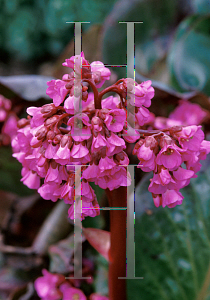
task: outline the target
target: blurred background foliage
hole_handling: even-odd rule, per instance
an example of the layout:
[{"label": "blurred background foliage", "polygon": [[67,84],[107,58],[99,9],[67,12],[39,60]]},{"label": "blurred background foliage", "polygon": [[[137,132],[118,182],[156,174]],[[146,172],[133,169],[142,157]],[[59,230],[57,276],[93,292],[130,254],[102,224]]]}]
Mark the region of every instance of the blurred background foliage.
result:
[{"label": "blurred background foliage", "polygon": [[[101,60],[107,64],[122,65],[127,63],[126,49],[127,37],[126,25],[117,23],[121,21],[143,21],[143,24],[135,24],[135,68],[137,81],[151,79],[155,90],[155,96],[152,102],[151,111],[157,115],[166,117],[177,106],[179,98],[186,98],[193,103],[201,105],[206,111],[210,110],[209,98],[210,94],[210,0],[121,0],[117,1],[57,0],[0,0],[0,76],[10,75],[29,74],[46,75],[60,78],[67,70],[60,65],[64,60],[74,54],[74,26],[66,21],[90,21],[90,24],[82,24],[82,48],[88,61]],[[210,160],[205,161],[198,177],[192,180],[189,186],[183,189],[184,205],[172,209],[155,208],[148,188],[150,175],[146,175],[136,188],[136,276],[144,276],[144,280],[128,280],[128,299],[157,299],[210,300],[210,269],[209,265],[210,255],[210,190]],[[53,213],[56,209],[55,204],[44,200],[35,195],[20,182],[21,165],[11,156],[11,151],[3,147],[0,152],[0,187],[1,191],[0,222],[5,244],[15,247],[11,248],[0,244],[0,299],[6,299],[9,291],[11,300],[20,299],[26,291],[27,284],[40,275],[40,269],[49,265],[54,266],[53,270],[59,272],[63,258],[53,256],[49,249],[49,262],[38,255],[34,257],[27,248],[21,253],[15,253],[16,247],[28,247],[32,245],[40,229],[45,227],[45,221],[54,223]],[[13,101],[25,101],[24,105],[39,105],[46,103],[45,93],[41,87],[49,78],[39,76],[27,77],[19,77],[0,79],[0,92]],[[86,244],[85,249],[91,259],[94,255],[97,266],[95,280],[95,290],[107,292],[107,264],[102,257],[90,251]],[[87,218],[83,223],[83,227],[92,227],[109,230],[109,217],[107,212],[102,212],[98,218]],[[132,71],[122,67],[112,67],[111,81],[115,81],[117,77],[133,76]],[[104,191],[94,186],[100,206],[108,206]],[[55,236],[54,244],[63,238],[63,230],[61,226],[58,237],[53,230],[50,234]],[[205,133],[210,133],[209,119],[204,125]],[[47,246],[53,244],[44,236],[42,243],[46,240]],[[68,237],[62,245],[70,245]],[[23,299],[36,299],[31,295]],[[140,179],[144,175],[140,173],[136,178]],[[5,89],[6,81],[11,84]],[[72,253],[73,247],[71,242],[70,253]],[[34,89],[41,91],[35,94]],[[20,255],[23,262],[20,265]]]}]

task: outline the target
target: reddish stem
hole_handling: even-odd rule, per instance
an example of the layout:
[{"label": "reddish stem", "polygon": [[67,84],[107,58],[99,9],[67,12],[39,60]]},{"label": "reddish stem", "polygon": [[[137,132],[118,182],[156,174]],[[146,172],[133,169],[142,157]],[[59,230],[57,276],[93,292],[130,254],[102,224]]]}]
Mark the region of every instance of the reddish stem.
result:
[{"label": "reddish stem", "polygon": [[[156,135],[161,134],[165,134],[163,133],[168,131],[171,132],[169,131],[175,127],[169,127],[171,128],[167,128],[159,130],[150,130],[138,129],[134,129],[136,130],[141,134],[145,136]],[[175,132],[181,131],[182,130],[182,126],[177,126],[177,129],[172,130]]]},{"label": "reddish stem", "polygon": [[[109,287],[109,300],[127,300],[126,293],[126,279],[118,279],[118,277],[126,277],[126,210],[110,210],[110,224],[111,240],[110,255],[109,276],[109,281],[108,279]],[[121,187],[110,192],[107,188],[106,192],[109,200],[109,207],[127,207],[127,187]]]},{"label": "reddish stem", "polygon": [[114,92],[120,95],[121,97],[121,95],[116,85],[117,84],[115,84],[111,86],[106,88],[99,93],[99,97],[98,98],[101,103],[102,97],[103,95],[109,92]]},{"label": "reddish stem", "polygon": [[89,83],[89,84],[92,88],[94,95],[94,101],[95,109],[101,109],[101,100],[99,100],[99,94],[94,82],[95,81],[93,81],[90,79],[83,79],[83,81]]}]

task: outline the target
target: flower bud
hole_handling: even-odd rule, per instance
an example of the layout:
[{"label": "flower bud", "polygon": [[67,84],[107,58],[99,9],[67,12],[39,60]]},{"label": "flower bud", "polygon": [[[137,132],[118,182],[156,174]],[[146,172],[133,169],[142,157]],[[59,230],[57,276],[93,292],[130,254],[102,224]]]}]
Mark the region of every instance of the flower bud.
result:
[{"label": "flower bud", "polygon": [[18,128],[22,128],[25,127],[25,126],[30,124],[30,120],[23,118],[19,120],[18,119],[17,126]]},{"label": "flower bud", "polygon": [[35,137],[37,137],[37,140],[41,140],[44,139],[48,131],[46,127],[44,126],[43,126],[36,132]]},{"label": "flower bud", "polygon": [[57,115],[53,116],[49,118],[45,121],[45,125],[48,126],[53,124],[59,121],[59,117],[60,116]]},{"label": "flower bud", "polygon": [[64,135],[61,140],[60,143],[60,145],[63,149],[65,147],[68,142],[69,138],[69,136],[68,135]]},{"label": "flower bud", "polygon": [[100,153],[101,157],[104,158],[106,157],[106,151],[107,147],[105,146],[101,148]]},{"label": "flower bud", "polygon": [[169,131],[172,136],[173,134],[182,130],[182,126],[174,126],[170,128]]},{"label": "flower bud", "polygon": [[105,120],[107,115],[109,112],[109,110],[105,108],[104,108],[99,111],[99,115],[102,120]]},{"label": "flower bud", "polygon": [[145,147],[150,147],[151,150],[153,150],[158,144],[157,140],[152,136],[149,136],[145,138]]},{"label": "flower bud", "polygon": [[63,136],[62,134],[57,134],[53,140],[53,142],[55,145],[60,143],[61,140]]},{"label": "flower bud", "polygon": [[51,116],[57,112],[57,109],[54,104],[47,104],[43,106],[42,105],[41,113],[42,113],[44,118],[50,117]]},{"label": "flower bud", "polygon": [[47,136],[47,140],[53,140],[55,138],[55,134],[54,131],[50,130],[49,132],[48,130]]},{"label": "flower bud", "polygon": [[165,134],[164,136],[161,136],[159,144],[162,149],[165,145],[169,145],[173,144],[173,141],[171,137]]}]

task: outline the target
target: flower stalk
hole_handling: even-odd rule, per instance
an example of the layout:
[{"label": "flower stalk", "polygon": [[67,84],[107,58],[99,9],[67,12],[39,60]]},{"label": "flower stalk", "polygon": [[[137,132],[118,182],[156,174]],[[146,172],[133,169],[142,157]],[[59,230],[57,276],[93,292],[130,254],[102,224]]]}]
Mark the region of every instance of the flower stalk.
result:
[{"label": "flower stalk", "polygon": [[[110,255],[109,276],[108,280],[109,288],[109,299],[112,300],[127,300],[126,293],[126,279],[118,279],[118,277],[126,277],[126,210],[115,210],[110,210],[110,226],[111,238]],[[108,197],[110,207],[127,207],[127,187],[120,187],[112,191],[106,188],[106,193]]]}]

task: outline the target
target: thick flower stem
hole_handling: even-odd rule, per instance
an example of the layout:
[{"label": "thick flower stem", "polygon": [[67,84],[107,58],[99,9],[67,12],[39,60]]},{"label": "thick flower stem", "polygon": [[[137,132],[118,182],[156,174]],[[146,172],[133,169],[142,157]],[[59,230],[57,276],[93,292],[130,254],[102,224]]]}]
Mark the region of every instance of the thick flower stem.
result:
[{"label": "thick flower stem", "polygon": [[[110,254],[109,277],[109,300],[127,300],[126,293],[126,279],[118,279],[118,277],[126,277],[126,210],[110,210],[110,223],[111,241]],[[127,207],[127,187],[121,187],[110,192],[107,188],[106,192],[109,200],[109,207]]]}]

